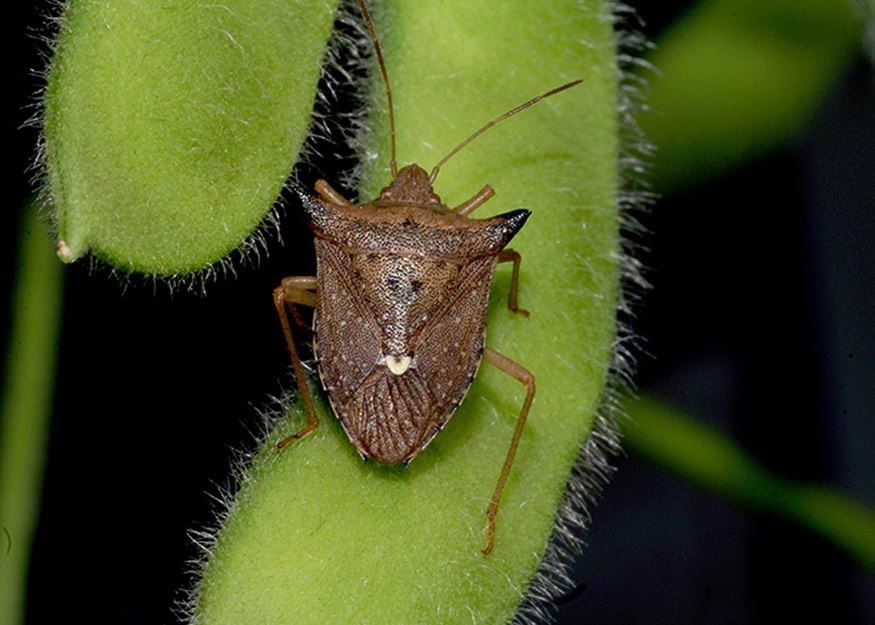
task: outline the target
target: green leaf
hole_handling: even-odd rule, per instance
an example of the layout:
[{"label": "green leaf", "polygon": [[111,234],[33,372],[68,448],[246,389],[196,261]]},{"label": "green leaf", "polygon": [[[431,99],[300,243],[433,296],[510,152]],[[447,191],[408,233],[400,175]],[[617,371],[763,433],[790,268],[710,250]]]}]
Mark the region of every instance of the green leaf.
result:
[{"label": "green leaf", "polygon": [[113,0],[77,0],[68,4],[48,78],[44,115],[47,177],[57,223],[59,256],[68,263],[90,252],[119,270],[169,276],[195,271],[218,261],[248,238],[269,212],[291,170],[306,135],[319,76],[319,66],[332,25],[334,1],[278,0],[205,2]]},{"label": "green leaf", "polygon": [[661,75],[653,79],[649,105],[656,113],[643,119],[646,135],[659,148],[653,171],[657,191],[666,192],[716,176],[746,160],[766,153],[788,142],[810,121],[832,84],[839,79],[860,48],[864,28],[855,4],[844,0],[709,0],[699,3],[662,36],[650,60]]},{"label": "green leaf", "polygon": [[[302,409],[296,405],[256,455],[225,520],[204,571],[196,603],[197,623],[375,623],[499,623],[511,620],[544,554],[569,475],[601,401],[612,353],[619,277],[617,72],[614,37],[606,5],[565,0],[549,3],[464,2],[414,3],[397,0],[383,4],[378,25],[396,98],[400,164],[416,162],[427,168],[480,125],[536,94],[574,78],[585,78],[585,84],[554,97],[492,129],[444,167],[435,188],[449,205],[459,204],[490,182],[498,193],[476,216],[482,217],[524,206],[534,212],[512,246],[522,253],[520,304],[532,311],[529,319],[506,310],[510,267],[499,267],[489,316],[487,344],[530,368],[537,380],[538,391],[498,515],[495,551],[484,558],[486,512],[525,393],[521,385],[485,363],[467,399],[442,433],[408,468],[386,468],[361,461],[323,402],[320,406],[321,425],[314,435],[278,453],[271,443],[304,425]],[[370,196],[388,182],[388,133],[382,85],[373,83],[372,142],[381,158],[367,168],[363,196]]]},{"label": "green leaf", "polygon": [[691,482],[746,507],[771,513],[794,521],[824,536],[869,570],[875,573],[875,512],[858,501],[824,486],[790,481],[773,475],[730,439],[675,409],[652,398],[644,398],[626,403],[629,418],[623,436],[630,449],[654,461]]}]

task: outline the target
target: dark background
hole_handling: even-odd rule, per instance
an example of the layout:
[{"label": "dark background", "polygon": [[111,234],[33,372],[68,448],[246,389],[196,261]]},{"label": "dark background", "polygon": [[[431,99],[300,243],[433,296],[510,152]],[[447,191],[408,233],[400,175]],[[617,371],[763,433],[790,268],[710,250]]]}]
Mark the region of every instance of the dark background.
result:
[{"label": "dark background", "polygon": [[[651,250],[644,259],[653,288],[639,311],[635,326],[649,355],[641,358],[638,385],[726,432],[780,476],[832,484],[875,506],[875,430],[873,244],[875,237],[875,114],[872,67],[861,58],[829,97],[808,131],[790,146],[697,189],[662,198],[644,218]],[[211,483],[225,483],[232,449],[245,444],[258,421],[254,408],[288,385],[287,364],[269,294],[281,277],[311,265],[307,245],[272,245],[269,260],[210,287],[208,299],[141,284],[125,289],[104,270],[88,271],[87,262],[68,267],[59,375],[43,499],[30,574],[28,624],[52,623],[60,615],[97,624],[173,623],[171,607],[186,579],[183,562],[197,555],[185,532],[211,520]],[[617,459],[619,469],[595,512],[587,549],[574,568],[579,590],[560,606],[560,623],[754,623],[808,621],[817,609],[835,623],[875,622],[875,588],[851,561],[811,533],[772,517],[740,511],[632,455]],[[36,131],[17,128],[30,116],[25,107],[41,84],[29,71],[42,65],[28,30],[40,27],[39,6],[15,2],[7,11],[9,109],[4,116],[8,163],[7,205],[0,218],[0,310],[8,310],[20,210],[32,189],[25,171],[34,151]],[[653,38],[690,2],[638,3]],[[283,216],[283,230],[290,233],[300,222],[292,209]],[[4,317],[0,332],[4,353],[8,330]],[[330,179],[328,164],[316,165]]]}]

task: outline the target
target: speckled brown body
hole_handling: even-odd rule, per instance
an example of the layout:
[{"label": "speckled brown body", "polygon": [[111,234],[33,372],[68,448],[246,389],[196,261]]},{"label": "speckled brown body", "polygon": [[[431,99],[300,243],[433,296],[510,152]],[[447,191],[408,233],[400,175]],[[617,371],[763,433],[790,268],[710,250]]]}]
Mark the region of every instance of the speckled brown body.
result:
[{"label": "speckled brown body", "polygon": [[314,307],[314,347],[320,378],[336,415],[363,458],[389,465],[410,462],[439,433],[465,397],[483,359],[524,386],[526,392],[496,485],[486,511],[486,556],[493,551],[496,533],[495,519],[536,392],[535,375],[519,363],[485,344],[487,305],[497,263],[513,262],[507,309],[528,318],[529,312],[517,305],[521,254],[505,247],[531,214],[522,209],[480,221],[467,217],[496,194],[488,184],[468,200],[451,209],[434,193],[433,186],[442,166],[467,145],[500,122],[547,98],[582,83],[580,79],[567,82],[524,102],[484,124],[441,158],[428,174],[416,164],[398,170],[392,92],[378,37],[364,0],[359,0],[360,11],[372,38],[386,92],[389,115],[392,181],[376,200],[356,206],[322,179],[313,185],[317,197],[300,194],[315,237],[317,276],[287,276],[273,291],[273,298],[307,416],[307,425],[275,443],[279,450],[312,434],[320,424],[292,331],[292,322],[305,325],[295,306]]},{"label": "speckled brown body", "polygon": [[498,255],[525,222],[530,212],[522,209],[484,220],[474,220],[451,210],[434,194],[426,172],[414,164],[401,170],[391,185],[382,191],[378,200],[359,205],[335,205],[317,198],[306,198],[305,205],[316,240],[318,301],[314,318],[314,350],[323,387],[349,438],[362,456],[389,465],[409,462],[428,445],[462,402],[476,374],[483,355],[488,301]]}]

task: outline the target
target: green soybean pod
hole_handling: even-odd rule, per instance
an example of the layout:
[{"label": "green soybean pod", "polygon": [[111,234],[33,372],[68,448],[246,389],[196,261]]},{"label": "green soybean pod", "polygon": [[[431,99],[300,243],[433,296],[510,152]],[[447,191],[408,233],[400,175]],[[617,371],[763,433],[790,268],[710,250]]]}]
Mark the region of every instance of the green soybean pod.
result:
[{"label": "green soybean pod", "polygon": [[49,72],[44,102],[44,132],[47,191],[53,205],[60,258],[69,263],[89,252],[117,270],[163,276],[185,275],[215,264],[250,237],[272,208],[305,140],[326,43],[331,33],[336,2],[329,0],[223,0],[219,2],[108,0],[72,0],[64,10]]}]

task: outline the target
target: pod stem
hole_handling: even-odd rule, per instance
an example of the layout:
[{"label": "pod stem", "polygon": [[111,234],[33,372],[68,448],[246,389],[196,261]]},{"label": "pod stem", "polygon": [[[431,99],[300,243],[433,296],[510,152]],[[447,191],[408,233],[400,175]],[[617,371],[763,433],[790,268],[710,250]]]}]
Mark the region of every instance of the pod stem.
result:
[{"label": "pod stem", "polygon": [[24,622],[27,573],[32,542],[37,520],[54,390],[63,287],[62,268],[49,241],[46,227],[39,220],[35,206],[30,204],[25,212],[20,235],[20,263],[11,300],[10,331],[0,414],[0,625],[17,625]]}]

